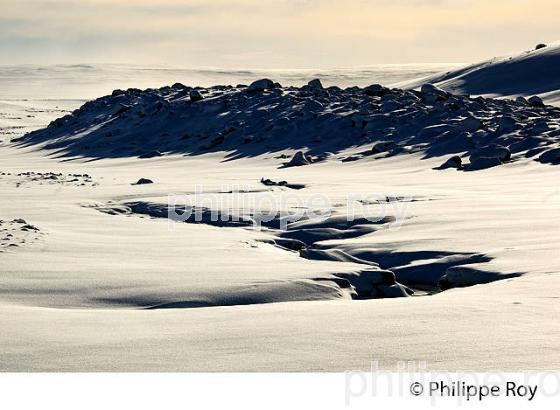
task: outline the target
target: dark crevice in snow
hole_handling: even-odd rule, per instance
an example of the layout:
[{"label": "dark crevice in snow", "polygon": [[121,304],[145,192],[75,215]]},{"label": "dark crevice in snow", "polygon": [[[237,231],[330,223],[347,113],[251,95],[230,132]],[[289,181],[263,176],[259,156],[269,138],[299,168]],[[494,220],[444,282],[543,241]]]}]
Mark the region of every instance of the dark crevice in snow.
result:
[{"label": "dark crevice in snow", "polygon": [[386,227],[396,220],[389,216],[374,222],[363,217],[348,221],[345,216],[332,216],[315,219],[303,219],[292,223],[288,214],[271,215],[255,213],[248,215],[237,215],[195,207],[170,209],[169,205],[139,201],[117,204],[113,203],[96,207],[99,211],[115,215],[145,215],[155,218],[170,218],[177,222],[196,223],[225,228],[240,227],[249,229],[259,227],[274,236],[270,239],[262,241],[291,252],[296,252],[304,259],[355,263],[365,267],[353,272],[336,273],[329,277],[261,283],[222,292],[216,300],[216,295],[196,295],[195,299],[179,301],[130,300],[112,301],[114,303],[149,308],[205,307],[301,300],[313,300],[341,298],[366,299],[405,297],[415,294],[431,294],[455,287],[465,287],[515,277],[520,274],[503,274],[476,269],[473,265],[489,262],[491,258],[484,254],[472,253],[453,253],[440,251],[404,252],[373,249],[371,245],[348,244],[343,240],[364,236]]}]

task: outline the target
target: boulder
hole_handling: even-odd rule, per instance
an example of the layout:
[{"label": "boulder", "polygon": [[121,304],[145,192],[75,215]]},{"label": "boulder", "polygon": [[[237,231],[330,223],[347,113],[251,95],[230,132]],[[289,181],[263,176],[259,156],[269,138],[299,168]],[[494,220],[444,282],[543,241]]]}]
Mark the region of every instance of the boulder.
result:
[{"label": "boulder", "polygon": [[316,113],[324,110],[324,105],[318,101],[314,99],[311,98],[306,100],[303,107],[303,111],[306,112]]},{"label": "boulder", "polygon": [[373,154],[375,154],[390,151],[398,147],[398,145],[393,141],[382,141],[377,143],[372,147],[371,152]]},{"label": "boulder", "polygon": [[540,97],[536,96],[533,96],[528,99],[528,103],[532,106],[534,107],[541,108],[545,107],[545,105],[543,101]]},{"label": "boulder", "polygon": [[460,169],[463,167],[461,158],[459,156],[455,155],[446,160],[439,168],[440,169],[447,169],[451,168]]},{"label": "boulder", "polygon": [[297,190],[305,188],[305,184],[298,184],[288,183],[288,182],[284,180],[278,181],[274,181],[270,179],[261,178],[261,183],[266,186],[275,186],[286,187],[291,189],[295,189]]},{"label": "boulder", "polygon": [[152,180],[145,178],[140,178],[134,185],[152,184],[153,182]]},{"label": "boulder", "polygon": [[467,169],[470,171],[481,170],[501,165],[503,163],[497,158],[493,158],[479,157],[481,158],[472,159]]},{"label": "boulder", "polygon": [[252,92],[263,92],[263,91],[272,89],[276,87],[275,83],[272,80],[264,78],[266,79],[262,79],[252,82],[247,89],[247,91]]},{"label": "boulder", "polygon": [[511,160],[511,154],[510,150],[506,147],[500,145],[494,144],[490,144],[490,145],[480,148],[471,153],[470,158],[471,162],[475,161],[481,158],[486,158],[497,159],[501,162],[505,162]]},{"label": "boulder", "polygon": [[189,93],[190,100],[194,102],[199,101],[204,99],[203,95],[197,90],[191,90]]},{"label": "boulder", "polygon": [[308,82],[308,86],[316,90],[323,90],[323,86],[320,80],[321,79],[314,79]]},{"label": "boulder", "polygon": [[535,121],[530,130],[531,134],[534,135],[539,135],[548,131],[551,129],[547,121],[543,119],[538,119],[540,120]]},{"label": "boulder", "polygon": [[538,159],[539,162],[549,164],[556,165],[560,164],[560,148],[556,148],[545,151],[541,154]]},{"label": "boulder", "polygon": [[515,130],[518,126],[518,124],[514,117],[508,116],[501,116],[497,118],[498,130],[501,133],[509,133]]},{"label": "boulder", "polygon": [[419,138],[420,138],[424,141],[428,141],[432,139],[443,135],[453,130],[453,126],[446,124],[437,124],[433,125],[427,126],[419,131],[417,134]]},{"label": "boulder", "polygon": [[380,97],[386,95],[389,91],[389,89],[380,85],[381,84],[373,84],[364,88],[364,94],[368,96],[376,96]]},{"label": "boulder", "polygon": [[432,84],[427,83],[422,85],[421,90],[422,99],[428,103],[434,103],[437,101],[444,101],[448,99],[448,93],[436,86]]},{"label": "boulder", "polygon": [[267,186],[275,186],[279,184],[269,179],[261,178],[260,182],[264,185]]},{"label": "boulder", "polygon": [[308,165],[312,163],[312,158],[308,156],[301,151],[297,151],[294,155],[290,161],[286,164],[287,167],[298,166]]},{"label": "boulder", "polygon": [[511,151],[506,147],[495,144],[490,144],[490,145],[480,148],[472,152],[469,158],[470,163],[467,169],[470,171],[486,169],[503,164],[511,159]]},{"label": "boulder", "polygon": [[395,100],[388,100],[383,102],[382,101],[381,110],[381,111],[385,113],[389,113],[398,110],[402,108],[402,104],[399,101]]},{"label": "boulder", "polygon": [[475,132],[482,128],[483,124],[482,125],[482,121],[477,118],[469,116],[459,122],[457,125],[458,130],[466,132]]}]

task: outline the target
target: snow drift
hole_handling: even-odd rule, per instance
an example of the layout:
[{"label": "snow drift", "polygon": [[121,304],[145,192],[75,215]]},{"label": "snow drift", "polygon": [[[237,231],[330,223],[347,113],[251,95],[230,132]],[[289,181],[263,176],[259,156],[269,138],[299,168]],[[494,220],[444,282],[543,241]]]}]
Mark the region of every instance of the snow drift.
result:
[{"label": "snow drift", "polygon": [[427,82],[432,83],[445,90],[453,93],[502,97],[509,97],[539,95],[548,103],[560,103],[560,41],[544,47],[528,51],[518,55],[496,58],[442,74],[406,83],[399,84],[407,88],[416,88]]}]

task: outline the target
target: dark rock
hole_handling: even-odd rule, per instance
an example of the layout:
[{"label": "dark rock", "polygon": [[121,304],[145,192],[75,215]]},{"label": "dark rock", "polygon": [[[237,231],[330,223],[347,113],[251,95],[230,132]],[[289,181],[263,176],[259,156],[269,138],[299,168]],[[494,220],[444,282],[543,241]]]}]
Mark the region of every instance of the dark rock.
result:
[{"label": "dark rock", "polygon": [[473,160],[471,160],[471,162],[467,168],[468,171],[482,170],[485,169],[501,165],[503,163],[497,158],[480,157]]},{"label": "dark rock", "polygon": [[448,93],[436,86],[432,84],[427,83],[422,85],[421,90],[422,99],[428,103],[434,103],[438,101],[444,101],[448,99],[449,95]]},{"label": "dark rock", "polygon": [[513,131],[517,128],[518,128],[518,124],[514,117],[508,116],[502,116],[497,119],[499,133],[500,132],[503,133],[509,133]]},{"label": "dark rock", "polygon": [[372,147],[371,152],[373,154],[375,154],[389,151],[395,149],[398,145],[393,141],[382,141],[377,143]]},{"label": "dark rock", "polygon": [[530,130],[531,134],[534,135],[539,135],[544,133],[550,130],[551,129],[546,120],[542,119],[538,119],[540,120],[535,121]]},{"label": "dark rock", "polygon": [[475,132],[483,127],[482,121],[477,118],[470,116],[469,116],[459,122],[457,126],[461,131],[470,132]]},{"label": "dark rock", "polygon": [[293,184],[289,183],[286,181],[279,181],[277,182],[270,179],[267,179],[261,178],[261,183],[266,186],[275,186],[286,187],[288,188],[297,190],[305,188],[305,184]]},{"label": "dark rock", "polygon": [[286,167],[299,166],[308,165],[312,163],[312,158],[308,156],[301,151],[297,151],[294,155],[290,161],[286,165]]},{"label": "dark rock", "polygon": [[261,178],[261,183],[266,186],[274,186],[278,185],[278,183],[273,181],[269,179],[267,179]]},{"label": "dark rock", "polygon": [[281,238],[277,239],[274,239],[274,243],[278,246],[289,250],[295,251],[299,251],[305,248],[306,247],[305,243],[296,239],[286,239]]},{"label": "dark rock", "polygon": [[130,106],[128,106],[124,104],[119,104],[119,107],[115,113],[117,115],[123,114],[124,113],[130,110]]},{"label": "dark rock", "polygon": [[24,225],[21,229],[27,231],[31,230],[34,231],[39,231],[39,228],[36,227],[32,225],[28,224]]},{"label": "dark rock", "polygon": [[386,95],[390,91],[389,89],[378,84],[373,84],[366,87],[365,87],[363,91],[365,95],[370,96],[376,96],[380,97]]},{"label": "dark rock", "polygon": [[500,145],[494,144],[490,144],[490,145],[480,148],[471,153],[470,157],[470,161],[473,162],[481,158],[497,159],[501,162],[505,162],[511,160],[511,154],[510,150],[506,147]]},{"label": "dark rock", "polygon": [[323,86],[320,80],[321,79],[314,79],[310,81],[309,80],[308,84],[312,89],[323,90]]},{"label": "dark rock", "polygon": [[145,178],[140,178],[134,185],[152,184],[153,182],[152,180]]},{"label": "dark rock", "polygon": [[318,101],[314,99],[307,99],[304,105],[304,110],[309,112],[316,113],[324,110],[324,105]]},{"label": "dark rock", "polygon": [[250,84],[248,88],[247,87],[247,91],[252,92],[261,92],[263,91],[272,89],[276,87],[274,82],[272,80],[268,79],[264,79],[258,80]]},{"label": "dark rock", "polygon": [[462,161],[460,157],[455,155],[451,157],[441,165],[438,169],[450,169],[448,168],[462,169]]},{"label": "dark rock", "polygon": [[539,108],[544,108],[545,106],[544,102],[543,101],[540,97],[536,96],[533,96],[528,99],[528,102],[531,106]]},{"label": "dark rock", "polygon": [[538,161],[542,163],[544,163],[556,165],[560,164],[560,148],[555,148],[547,151],[546,151],[539,156]]},{"label": "dark rock", "polygon": [[191,90],[189,93],[190,100],[194,102],[199,101],[204,99],[203,95],[197,90]]}]

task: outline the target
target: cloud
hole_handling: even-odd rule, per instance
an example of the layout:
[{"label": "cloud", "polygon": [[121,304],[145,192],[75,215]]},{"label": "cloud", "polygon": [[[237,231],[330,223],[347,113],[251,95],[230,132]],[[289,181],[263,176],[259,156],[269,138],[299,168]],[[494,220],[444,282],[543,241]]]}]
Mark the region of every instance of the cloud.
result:
[{"label": "cloud", "polygon": [[468,61],[525,48],[535,43],[555,39],[542,38],[546,35],[554,35],[560,14],[555,0],[319,0],[164,0],[156,2],[149,0],[4,0],[0,20],[0,61],[4,64],[23,62],[82,62],[85,57],[92,62],[166,63],[185,65],[196,65],[260,67],[299,67],[342,66],[397,62],[427,62]]}]

